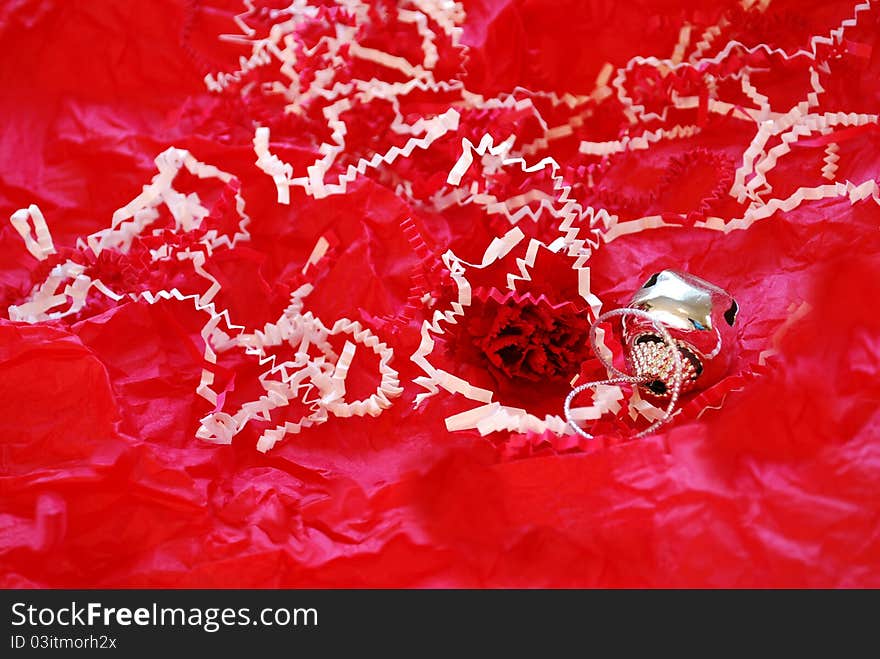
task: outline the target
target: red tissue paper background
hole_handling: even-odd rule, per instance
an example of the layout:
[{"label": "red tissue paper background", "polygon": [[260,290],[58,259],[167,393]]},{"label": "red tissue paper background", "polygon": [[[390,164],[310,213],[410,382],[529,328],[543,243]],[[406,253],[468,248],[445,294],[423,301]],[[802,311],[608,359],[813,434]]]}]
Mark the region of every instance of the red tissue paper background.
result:
[{"label": "red tissue paper background", "polygon": [[[600,0],[347,1],[115,0],[5,0],[0,12],[0,583],[9,587],[880,587],[880,129],[880,6],[875,2]],[[595,423],[595,441],[582,441],[553,425],[573,376],[601,377],[584,336],[597,311],[619,307],[654,271],[686,270],[724,287],[739,301],[738,357],[725,380],[684,397],[679,416],[645,439],[626,440],[626,429],[646,423],[623,408]],[[356,346],[340,408],[316,402],[320,373],[264,414],[252,414],[228,434],[210,423],[267,397],[264,376],[276,363],[294,364],[295,343],[279,340],[257,355],[235,342],[285,318],[292,294],[309,284],[295,322],[357,323],[383,344],[399,383],[366,415],[349,405],[376,390],[381,362],[357,330],[330,333],[324,357],[308,362],[330,376],[347,340]],[[230,175],[223,179],[182,171],[168,185],[190,212],[159,203],[139,232],[95,250],[87,237],[122,226],[113,218],[157,176],[157,157],[171,147]],[[418,358],[426,335],[430,368],[486,391],[511,414],[486,411],[490,427],[454,423],[457,414],[488,404],[439,386]],[[5,218],[38,205],[51,243],[39,242],[35,215],[16,225]],[[39,306],[39,288],[71,263],[52,291],[60,297]],[[288,427],[267,451],[260,437],[305,415],[313,422]],[[463,299],[462,267],[469,299],[453,321],[434,318]],[[268,129],[268,154],[255,147],[256,128]],[[205,372],[216,397],[202,396]]]}]

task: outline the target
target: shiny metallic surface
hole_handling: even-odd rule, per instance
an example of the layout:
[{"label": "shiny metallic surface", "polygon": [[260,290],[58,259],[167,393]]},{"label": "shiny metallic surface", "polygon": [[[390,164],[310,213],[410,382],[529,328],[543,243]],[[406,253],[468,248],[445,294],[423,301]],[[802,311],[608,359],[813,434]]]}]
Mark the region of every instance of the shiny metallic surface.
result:
[{"label": "shiny metallic surface", "polygon": [[665,270],[651,278],[648,283],[636,292],[629,306],[647,311],[667,327],[685,330],[698,329],[713,329],[712,310],[712,295],[711,284],[691,275]]},{"label": "shiny metallic surface", "polygon": [[[637,377],[650,379],[643,386],[655,395],[664,396],[669,393],[670,384],[674,371],[674,361],[667,345],[661,341],[654,340],[657,335],[643,334],[632,344],[629,354],[629,359],[633,373]],[[682,382],[681,390],[685,392],[692,389],[702,371],[702,367],[698,360],[684,347],[677,343],[683,358]]]},{"label": "shiny metallic surface", "polygon": [[[684,360],[685,368],[682,392],[709,386],[725,376],[737,353],[738,343],[735,328],[738,306],[733,297],[723,289],[694,275],[671,270],[664,270],[651,276],[635,294],[628,306],[643,311],[665,327],[678,346]],[[660,339],[651,324],[644,319],[624,319],[624,338],[630,367],[635,375],[652,378],[642,388],[649,395],[664,397],[668,393],[671,371],[669,349]]]}]

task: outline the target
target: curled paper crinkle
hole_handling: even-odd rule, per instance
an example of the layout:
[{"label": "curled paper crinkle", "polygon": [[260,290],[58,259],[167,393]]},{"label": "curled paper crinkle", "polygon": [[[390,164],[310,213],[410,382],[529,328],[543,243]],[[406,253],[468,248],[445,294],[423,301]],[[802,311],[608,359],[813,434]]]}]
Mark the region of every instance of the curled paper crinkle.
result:
[{"label": "curled paper crinkle", "polygon": [[37,260],[44,260],[50,255],[56,252],[48,226],[42,213],[37,205],[31,204],[28,208],[18,210],[10,216],[10,222],[25,242],[25,247]]},{"label": "curled paper crinkle", "polygon": [[[55,266],[24,303],[9,306],[9,319],[33,323],[78,314],[85,305],[92,289],[117,302],[125,299],[153,304],[161,300],[191,301],[196,309],[209,317],[201,331],[205,346],[203,356],[205,363],[196,392],[214,406],[218,403],[218,392],[212,388],[217,354],[238,345],[272,366],[259,378],[267,393],[255,401],[245,403],[235,415],[217,410],[203,418],[195,436],[214,443],[228,444],[250,420],[259,417],[267,419],[270,411],[317,391],[320,396],[308,401],[313,411],[298,422],[265,431],[258,441],[258,449],[266,451],[284,436],[328,420],[328,412],[341,417],[381,414],[402,391],[397,373],[389,364],[394,352],[359,323],[340,318],[329,329],[309,312],[302,314],[302,299],[312,290],[309,285],[294,291],[292,302],[277,323],[267,325],[262,332],[247,334],[242,326],[233,323],[227,310],[217,308],[213,301],[222,288],[220,282],[204,268],[216,248],[234,249],[237,244],[250,238],[247,228],[250,220],[244,210],[245,203],[234,177],[211,165],[197,161],[189,152],[171,147],[156,158],[158,173],[140,195],[114,213],[110,227],[88,235],[79,245],[97,255],[107,249],[124,254],[159,217],[159,206],[166,206],[179,232],[188,233],[198,229],[209,213],[195,193],[183,194],[173,188],[174,178],[184,169],[201,179],[214,178],[235,189],[235,209],[239,219],[237,231],[232,237],[212,229],[202,232],[198,242],[205,251],[194,251],[190,246],[181,251],[153,250],[150,255],[154,262],[175,258],[190,261],[195,274],[210,284],[201,294],[185,294],[174,288],[121,294],[86,274],[86,266],[70,259]],[[345,401],[345,377],[357,343],[379,355],[379,381],[375,393],[360,401]],[[36,205],[13,215],[12,221],[33,254],[42,259],[55,252],[46,222]],[[265,356],[265,347],[296,339],[302,344],[318,345],[325,354],[314,360],[303,350],[295,361],[278,364]],[[353,336],[340,359],[331,349],[325,338],[344,333]],[[316,263],[326,251],[325,241],[317,244],[306,266]],[[37,240],[27,232],[26,219],[33,218]],[[221,321],[227,330],[240,332],[232,340],[220,327]],[[280,373],[280,382],[268,377]]]},{"label": "curled paper crinkle", "polygon": [[[4,210],[0,338],[4,470],[2,580],[6,586],[601,586],[880,586],[875,512],[865,495],[876,481],[877,315],[868,303],[878,291],[878,114],[873,60],[879,4],[862,0],[791,7],[765,0],[655,8],[656,21],[633,20],[632,8],[601,1],[590,10],[549,0],[515,2],[244,0],[238,10],[170,1],[182,29],[169,31],[155,12],[109,12],[103,3],[69,3],[65,21],[42,20],[61,4],[50,0],[0,12],[23,37],[1,67],[9,89],[35,88],[4,115]],[[606,377],[604,364],[625,362],[617,326],[598,327],[598,356],[576,339],[600,313],[624,305],[654,271],[682,269],[722,285],[737,298],[740,355],[720,382],[682,395],[676,417],[653,436],[628,442],[626,430],[645,427],[664,414],[638,387],[604,385],[576,400],[572,418],[595,431],[596,442],[575,435],[560,414],[569,388]]]},{"label": "curled paper crinkle", "polygon": [[[831,183],[799,188],[784,198],[773,197],[768,176],[799,141],[838,130],[877,124],[877,114],[818,111],[829,69],[818,49],[838,43],[871,7],[862,2],[827,35],[813,35],[808,48],[788,51],[763,44],[747,46],[733,38],[709,55],[729,25],[724,19],[695,40],[690,29],[682,29],[671,57],[635,56],[619,67],[603,66],[590,95],[537,93],[521,88],[494,98],[471,92],[459,80],[436,77],[441,41],[460,49],[462,10],[456,5],[416,4],[417,9],[398,8],[393,19],[413,28],[423,57],[416,61],[360,42],[360,32],[346,23],[305,47],[301,29],[318,21],[319,11],[304,3],[276,15],[263,37],[249,22],[257,17],[255,4],[235,19],[242,34],[223,37],[252,47],[235,71],[206,76],[207,89],[216,94],[255,94],[250,78],[276,70],[280,78],[259,93],[286,98],[285,113],[301,114],[318,104],[331,137],[317,146],[318,158],[298,172],[270,150],[271,127],[258,125],[252,138],[257,168],[273,179],[280,204],[290,204],[290,188],[300,188],[315,199],[345,194],[349,184],[371,172],[385,178],[399,160],[413,160],[447,136],[456,134],[468,111],[508,113],[535,118],[544,132],[519,145],[516,132],[496,136],[485,132],[477,143],[461,137],[459,154],[432,199],[437,208],[478,206],[488,218],[499,214],[514,228],[489,243],[479,264],[466,263],[449,250],[442,258],[458,292],[447,310],[433,310],[422,325],[420,346],[411,358],[426,373],[413,381],[427,391],[416,396],[417,405],[442,389],[485,404],[476,416],[458,417],[451,427],[518,432],[568,432],[557,417],[539,418],[521,409],[492,403],[494,394],[430,363],[429,358],[445,324],[454,325],[473,302],[466,271],[489,268],[521,244],[526,249],[506,275],[507,289],[527,294],[539,249],[569,256],[580,296],[595,317],[603,305],[591,289],[590,264],[594,251],[615,240],[674,225],[668,212],[628,219],[578,200],[570,179],[552,156],[532,158],[557,141],[578,135],[592,107],[614,96],[633,126],[622,130],[617,140],[580,140],[578,151],[584,158],[600,161],[702,136],[703,123],[672,124],[670,111],[693,111],[704,104],[707,112],[756,126],[727,194],[746,206],[742,217],[709,216],[706,204],[695,226],[728,233],[811,201],[845,196],[852,204],[867,199],[880,203],[876,181],[838,180],[839,147],[832,143],[826,147],[820,174]],[[168,211],[179,233],[199,232],[209,212],[196,193],[177,192],[172,183],[181,171],[233,187],[239,230],[231,236],[212,229],[200,233],[198,250],[163,245],[150,251],[152,260],[188,261],[207,287],[199,294],[184,294],[175,288],[118,293],[75,260],[57,264],[25,301],[9,306],[9,318],[33,322],[77,315],[93,294],[113,300],[189,300],[209,317],[203,329],[205,363],[215,366],[218,354],[239,346],[271,367],[259,378],[266,394],[231,414],[218,409],[204,418],[199,437],[226,443],[254,418],[268,419],[270,411],[292,400],[306,401],[312,412],[299,421],[269,430],[260,439],[261,448],[273,445],[279,437],[337,416],[377,415],[403,392],[397,373],[389,364],[394,350],[358,324],[342,318],[328,325],[303,308],[303,292],[274,324],[249,334],[213,303],[223,287],[207,266],[214,251],[249,240],[248,220],[237,180],[217,167],[197,161],[188,151],[171,147],[156,157],[157,174],[138,196],[114,213],[110,227],[87,236],[79,245],[97,255],[107,249],[124,254]],[[750,57],[758,55],[808,63],[809,86],[802,101],[787,109],[777,109],[755,81]],[[665,107],[652,111],[631,96],[641,74],[654,70],[662,76],[684,76],[695,70],[711,71],[707,97],[672,90]],[[349,140],[359,109],[379,101],[390,103],[393,115],[387,130],[406,139],[401,144],[369,152],[349,151]],[[347,369],[359,344],[380,357],[377,391],[360,401],[345,401]],[[35,258],[45,260],[56,251],[46,222],[36,205],[14,213],[10,220]],[[411,93],[459,95],[457,103],[420,117],[401,110]],[[549,177],[552,187],[505,191],[492,182],[507,172]],[[365,61],[404,80],[350,77],[338,64]],[[527,230],[550,219],[560,235],[550,243],[527,237],[518,226],[525,221]],[[286,341],[298,341],[302,349],[294,361],[277,363],[265,350]],[[734,79],[753,108],[720,97],[719,79]],[[197,392],[212,404],[219,404],[211,368],[204,368]],[[544,120],[538,101],[574,111],[560,123]],[[657,412],[635,395],[629,403],[631,413],[649,418]],[[327,336],[350,334],[341,356],[328,348]],[[302,269],[305,276],[327,252],[319,243]],[[306,78],[298,50],[321,64]],[[369,21],[365,5],[352,5],[354,20]],[[409,196],[413,182],[398,181],[395,192]],[[307,345],[323,346],[321,358],[307,358]],[[747,63],[734,71],[723,68],[737,56]],[[412,293],[430,300],[421,284]]]}]

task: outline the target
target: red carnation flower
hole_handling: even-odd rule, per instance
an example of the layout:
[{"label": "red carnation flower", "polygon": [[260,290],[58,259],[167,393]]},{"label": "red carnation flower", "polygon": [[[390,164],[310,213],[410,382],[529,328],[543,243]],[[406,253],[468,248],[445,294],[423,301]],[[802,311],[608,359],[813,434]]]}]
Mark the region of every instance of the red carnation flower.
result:
[{"label": "red carnation flower", "polygon": [[577,373],[582,362],[589,357],[589,322],[586,314],[577,312],[572,305],[554,306],[543,296],[537,299],[509,294],[502,298],[496,290],[474,304],[474,313],[467,315],[462,328],[478,350],[482,352],[496,376],[539,382],[569,380]]}]

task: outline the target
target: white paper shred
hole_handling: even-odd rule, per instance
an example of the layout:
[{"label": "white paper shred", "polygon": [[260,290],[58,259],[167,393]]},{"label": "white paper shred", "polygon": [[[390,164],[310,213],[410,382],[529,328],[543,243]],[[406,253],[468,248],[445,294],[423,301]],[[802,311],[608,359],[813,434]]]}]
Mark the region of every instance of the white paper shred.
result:
[{"label": "white paper shred", "polygon": [[52,238],[44,217],[37,205],[31,204],[28,208],[18,210],[11,215],[10,222],[22,238],[28,251],[38,260],[45,260],[50,255],[56,253]]},{"label": "white paper shred", "polygon": [[[410,358],[425,373],[413,381],[423,389],[415,398],[416,406],[442,391],[474,401],[475,407],[445,419],[448,430],[571,434],[572,430],[559,415],[540,416],[497,400],[497,395],[433,364],[437,341],[467,314],[473,301],[469,274],[496,266],[514,252],[513,264],[505,273],[508,288],[524,295],[537,275],[533,269],[541,249],[568,257],[579,294],[595,318],[603,306],[590,287],[590,258],[597,248],[619,237],[671,225],[675,214],[653,215],[624,220],[604,209],[581,205],[553,159],[540,156],[555,141],[573,136],[589,123],[596,105],[611,97],[620,103],[631,127],[614,140],[579,142],[580,155],[602,163],[623,153],[650,150],[665,142],[694,139],[702,129],[693,123],[671,124],[669,117],[700,108],[753,128],[752,138],[742,153],[727,194],[745,206],[741,218],[706,217],[695,226],[724,233],[746,229],[780,211],[790,211],[807,202],[835,198],[880,203],[877,180],[851,181],[841,176],[838,142],[829,141],[821,154],[823,185],[800,187],[781,199],[767,178],[800,140],[832,136],[838,130],[879,123],[877,114],[819,112],[827,66],[818,56],[819,49],[837,46],[873,9],[870,1],[855,3],[849,16],[826,34],[814,36],[806,47],[791,51],[722,39],[729,25],[726,17],[698,32],[690,24],[683,25],[667,58],[635,56],[621,66],[603,65],[589,94],[556,93],[514,89],[492,98],[470,91],[461,79],[438,79],[439,42],[445,38],[466,58],[468,50],[461,43],[464,8],[452,0],[411,0],[396,7],[397,19],[415,31],[422,53],[411,60],[361,43],[359,26],[371,20],[369,6],[359,0],[335,0],[356,25],[339,24],[313,44],[302,44],[297,35],[320,15],[318,6],[299,0],[267,14],[272,23],[264,37],[249,22],[260,12],[250,0],[244,0],[244,11],[235,18],[240,33],[220,37],[250,49],[234,70],[206,75],[206,88],[217,93],[262,93],[282,98],[285,112],[297,115],[320,103],[330,138],[316,147],[317,157],[299,172],[273,152],[269,127],[256,126],[253,141],[256,167],[274,181],[279,204],[291,204],[291,189],[318,199],[345,193],[349,184],[368,173],[385,174],[395,162],[428,151],[441,139],[453,136],[462,149],[443,186],[427,201],[437,212],[453,206],[473,206],[509,222],[509,230],[490,241],[478,263],[465,262],[449,250],[440,257],[455,286],[456,298],[443,310],[427,292],[422,297],[430,316],[421,326],[419,346]],[[57,263],[20,303],[9,307],[9,319],[32,323],[62,318],[81,312],[91,295],[102,295],[117,302],[174,300],[192,306],[206,318],[201,331],[205,363],[196,392],[215,408],[203,417],[197,435],[205,441],[227,444],[253,420],[271,421],[273,411],[297,403],[304,409],[301,418],[268,427],[259,437],[257,449],[267,452],[287,435],[327,422],[330,417],[377,416],[403,393],[391,348],[370,330],[347,318],[323,321],[306,308],[311,283],[291,292],[290,304],[278,318],[259,329],[242,327],[215,302],[222,286],[207,268],[215,250],[232,249],[249,238],[245,202],[232,175],[173,146],[156,157],[157,173],[138,196],[114,213],[108,227],[79,240],[77,246],[97,256],[104,250],[125,254],[136,238],[150,231],[163,206],[173,218],[176,233],[197,231],[209,212],[198,195],[175,190],[174,179],[182,171],[235,188],[236,231],[231,235],[208,231],[199,240],[199,249],[160,246],[149,253],[154,263],[171,259],[188,262],[204,283],[204,291],[190,295],[173,288],[136,293],[118,292],[90,276],[88,267],[70,260]],[[726,99],[718,91],[727,88],[707,75],[708,99],[673,94],[667,106],[648,111],[631,89],[635,71],[648,67],[663,76],[690,67],[707,68],[754,53],[807,65],[810,89],[791,107],[774,107],[752,77],[760,71],[745,64],[727,75],[741,93]],[[225,409],[212,370],[220,355],[237,349],[266,367],[258,379],[264,393],[234,410]],[[404,143],[371,153],[352,152],[347,138],[351,113],[377,99],[389,105],[395,114],[388,129]],[[540,133],[524,144],[515,133],[483,135],[476,144],[458,133],[461,116],[467,111],[504,110],[530,117]],[[43,262],[57,253],[48,225],[36,204],[14,212],[9,219],[31,256]],[[372,352],[378,359],[375,391],[361,400],[348,400],[346,381],[358,350]],[[506,168],[546,175],[552,183],[503,198],[490,182]],[[575,418],[586,420],[621,411],[623,394],[619,387],[598,386],[592,406],[573,410]],[[420,118],[401,112],[401,99],[414,92],[449,96],[448,108]],[[381,73],[369,79],[337,80],[348,58],[371,62]],[[548,243],[526,239],[525,225],[552,217],[560,234]],[[628,415],[653,421],[664,412],[640,398],[636,389],[626,402]],[[330,241],[320,235],[300,272],[307,277],[329,253]],[[550,125],[538,109],[547,103],[568,110],[565,120]],[[320,57],[322,64],[301,78],[297,57]],[[743,11],[764,12],[769,0],[742,0]],[[413,181],[392,181],[396,193],[411,197]],[[329,338],[345,337],[341,354],[336,354]],[[611,361],[600,332],[601,356]],[[260,69],[259,88],[248,76]]]}]

